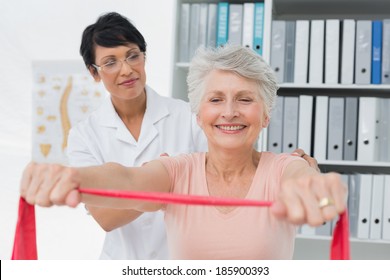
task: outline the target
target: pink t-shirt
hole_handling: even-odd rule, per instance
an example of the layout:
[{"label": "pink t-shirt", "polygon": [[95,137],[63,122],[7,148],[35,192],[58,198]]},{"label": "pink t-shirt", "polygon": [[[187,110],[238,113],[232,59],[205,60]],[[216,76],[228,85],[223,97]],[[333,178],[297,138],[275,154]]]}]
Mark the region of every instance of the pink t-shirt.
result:
[{"label": "pink t-shirt", "polygon": [[[225,214],[221,212],[214,206],[197,206],[168,204],[165,209],[165,220],[171,259],[292,259],[296,227],[284,221],[276,219],[270,212],[269,208],[247,207],[238,207]],[[171,157],[163,157],[159,159],[167,169],[172,183],[171,189],[173,193],[208,196],[205,168],[206,153],[194,153]],[[263,152],[246,199],[251,199],[272,201],[276,199],[279,189],[281,176],[285,167],[294,160],[301,160],[303,159],[286,154],[277,155],[269,152]]]}]

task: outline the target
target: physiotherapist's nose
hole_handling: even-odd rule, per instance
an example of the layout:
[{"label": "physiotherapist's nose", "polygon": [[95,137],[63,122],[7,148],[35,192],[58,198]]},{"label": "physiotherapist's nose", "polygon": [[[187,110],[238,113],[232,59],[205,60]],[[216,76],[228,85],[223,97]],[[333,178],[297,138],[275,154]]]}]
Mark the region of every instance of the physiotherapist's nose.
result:
[{"label": "physiotherapist's nose", "polygon": [[123,75],[129,75],[133,72],[133,68],[125,61],[122,61],[121,69],[120,70],[120,74]]}]

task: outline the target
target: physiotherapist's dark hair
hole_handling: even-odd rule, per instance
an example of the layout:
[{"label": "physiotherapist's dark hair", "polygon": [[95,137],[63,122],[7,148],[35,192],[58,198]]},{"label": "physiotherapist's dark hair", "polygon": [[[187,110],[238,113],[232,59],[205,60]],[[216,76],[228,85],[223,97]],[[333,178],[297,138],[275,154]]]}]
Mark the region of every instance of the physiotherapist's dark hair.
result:
[{"label": "physiotherapist's dark hair", "polygon": [[83,32],[80,49],[80,53],[84,61],[85,65],[89,68],[95,63],[95,47],[98,45],[104,47],[110,47],[125,46],[131,43],[136,44],[139,48],[141,52],[146,52],[146,43],[144,37],[134,25],[125,17],[115,12],[110,12],[100,16],[95,23],[88,26]]}]

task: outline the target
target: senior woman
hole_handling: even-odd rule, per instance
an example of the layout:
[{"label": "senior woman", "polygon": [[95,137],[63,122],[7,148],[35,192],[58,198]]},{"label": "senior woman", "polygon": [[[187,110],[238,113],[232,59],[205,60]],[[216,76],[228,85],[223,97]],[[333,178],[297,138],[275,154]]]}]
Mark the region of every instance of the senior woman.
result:
[{"label": "senior woman", "polygon": [[[271,69],[260,56],[253,51],[244,47],[228,45],[218,49],[199,49],[192,61],[188,77],[189,97],[192,110],[197,114],[197,121],[208,139],[208,152],[188,154],[172,157],[163,157],[136,168],[128,168],[115,163],[109,163],[99,166],[79,168],[72,168],[56,165],[46,165],[30,164],[24,172],[21,187],[21,193],[29,203],[45,206],[58,205],[76,206],[80,202],[103,207],[134,209],[143,212],[164,210],[170,256],[174,259],[291,259],[293,254],[295,231],[295,225],[306,223],[316,227],[345,210],[346,189],[338,174],[321,174],[312,168],[303,159],[286,154],[277,154],[255,151],[254,146],[261,130],[269,124],[270,112],[276,97],[277,86],[275,77]],[[270,209],[264,208],[178,205],[100,197],[78,193],[77,188],[100,188],[171,193],[275,201]],[[319,205],[324,198],[330,203]]]}]

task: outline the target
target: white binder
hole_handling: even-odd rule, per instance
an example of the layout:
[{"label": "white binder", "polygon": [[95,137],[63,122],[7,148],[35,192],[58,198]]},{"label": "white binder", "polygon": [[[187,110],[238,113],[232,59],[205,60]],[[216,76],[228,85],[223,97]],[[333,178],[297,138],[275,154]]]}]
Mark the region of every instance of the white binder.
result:
[{"label": "white binder", "polygon": [[354,175],[350,175],[349,181],[348,194],[348,210],[349,220],[350,236],[353,237],[357,237],[357,231],[359,220],[359,202],[360,194],[359,196],[360,190],[360,175],[358,174],[352,174]]},{"label": "white binder", "polygon": [[323,82],[324,55],[324,20],[311,20],[310,41],[310,45],[309,68],[309,84],[322,84]]},{"label": "white binder", "polygon": [[206,46],[207,44],[207,33],[208,25],[207,27],[208,19],[208,4],[206,3],[201,3],[200,5],[199,20],[199,24],[198,29],[199,27],[198,36],[198,47],[201,46]]},{"label": "white binder", "polygon": [[358,138],[358,144],[357,157],[358,161],[365,162],[372,162],[378,160],[378,145],[379,147],[378,138],[378,130],[379,108],[378,103],[379,99],[374,97],[360,97],[359,102],[359,115]]},{"label": "white binder", "polygon": [[379,149],[378,154],[378,161],[386,162],[390,162],[390,98],[380,98],[379,103],[379,116],[378,135],[379,139],[378,140]]},{"label": "white binder", "polygon": [[383,208],[383,215],[382,219],[383,223],[382,234],[382,239],[386,240],[390,240],[390,175],[385,175],[384,190],[384,194],[383,199],[384,197]]},{"label": "white binder", "polygon": [[327,148],[328,120],[328,104],[329,96],[317,96],[316,99],[315,119],[314,136],[314,157],[319,161],[325,161],[326,159]]},{"label": "white binder", "polygon": [[267,150],[266,143],[268,131],[268,128],[263,128],[258,138],[257,143],[257,150],[260,151],[265,151]]},{"label": "white binder", "polygon": [[353,161],[357,159],[357,139],[358,117],[358,97],[345,97],[345,106],[344,139],[344,145],[343,160],[349,160]]},{"label": "white binder", "polygon": [[372,35],[372,26],[371,21],[367,20],[358,20],[356,28],[356,37],[355,68],[355,84],[371,84],[371,69]]},{"label": "white binder", "polygon": [[[351,181],[350,177],[354,176],[352,175],[344,174],[340,174],[342,180],[345,184],[347,188],[349,194],[350,182]],[[331,222],[331,231],[332,235],[338,221],[339,217],[338,215],[337,218],[333,219]],[[347,209],[349,206],[349,197],[347,200]],[[350,216],[351,215],[347,216],[350,217]],[[348,213],[349,215],[349,210]]]},{"label": "white binder", "polygon": [[381,239],[382,234],[383,216],[384,182],[384,175],[376,174],[373,175],[372,194],[371,208],[370,227],[370,239]]},{"label": "white binder", "polygon": [[243,44],[242,43],[242,36],[243,14],[243,8],[242,4],[230,4],[229,7],[229,11],[228,36],[228,40],[230,44],[239,45]]},{"label": "white binder", "polygon": [[271,58],[270,63],[275,73],[278,83],[284,83],[285,63],[285,57],[286,35],[286,23],[287,22],[283,21],[276,20],[272,22],[271,45]]},{"label": "white binder", "polygon": [[342,160],[343,158],[344,129],[344,105],[345,101],[344,97],[329,97],[329,106],[328,129],[327,152],[327,160]]},{"label": "white binder", "polygon": [[290,97],[285,96],[284,99],[283,127],[283,138],[282,153],[290,153],[294,151],[297,147],[298,134],[299,106],[299,97]]},{"label": "white binder", "polygon": [[271,115],[270,123],[268,127],[268,139],[267,144],[268,142],[268,146],[267,150],[276,153],[281,153],[282,151],[283,128],[283,121],[284,101],[284,97],[282,96],[278,96],[276,100],[276,102],[275,106]]},{"label": "white binder", "polygon": [[308,77],[309,43],[309,20],[296,20],[295,45],[295,59],[294,68],[294,83],[299,84],[306,84]]},{"label": "white binder", "polygon": [[189,60],[190,62],[195,52],[199,45],[199,34],[200,14],[200,4],[198,3],[194,3],[196,4],[191,4],[190,8],[191,12],[190,17],[190,26],[189,47]]},{"label": "white binder", "polygon": [[313,227],[307,224],[303,224],[305,225],[302,225],[300,229],[300,233],[305,236],[311,236],[316,235],[316,227]]},{"label": "white binder", "polygon": [[383,28],[382,33],[383,31],[382,44],[383,44],[382,51],[382,81],[381,79],[382,84],[390,84],[390,51],[387,50],[390,50],[390,19],[385,19],[387,20],[383,20]]},{"label": "white binder", "polygon": [[307,95],[299,95],[299,107],[298,136],[298,147],[304,150],[307,155],[312,155],[312,136],[313,114],[313,96]]},{"label": "white binder", "polygon": [[354,74],[354,70],[355,48],[355,34],[356,24],[355,20],[349,19],[344,19],[342,27],[342,40],[341,63],[341,84],[353,84],[354,82],[353,78]]},{"label": "white binder", "polygon": [[212,3],[208,3],[208,12],[207,31],[207,47],[216,47],[217,33],[217,4]]},{"label": "white binder", "polygon": [[183,3],[181,4],[180,25],[180,29],[179,50],[179,58],[180,62],[188,62],[189,60],[189,45],[190,23],[190,4],[188,3]]},{"label": "white binder", "polygon": [[284,78],[284,82],[289,83],[293,83],[294,81],[294,71],[295,57],[294,59],[295,51],[295,21],[286,21],[286,38],[285,51],[285,55],[284,72],[285,70]]},{"label": "white binder", "polygon": [[315,235],[320,236],[330,236],[332,232],[332,221],[325,221],[323,224],[315,228]]},{"label": "white binder", "polygon": [[360,174],[360,181],[359,204],[358,221],[357,234],[357,238],[364,239],[368,239],[370,235],[370,227],[371,207],[372,185],[372,174]]},{"label": "white binder", "polygon": [[340,34],[340,20],[336,19],[326,19],[325,43],[325,84],[337,84],[339,79],[339,52],[340,38],[339,40]]},{"label": "white binder", "polygon": [[243,33],[242,42],[243,46],[247,47],[248,48],[253,49],[253,45],[254,25],[254,10],[255,4],[253,3],[244,3],[243,6],[243,30],[242,35]]}]

